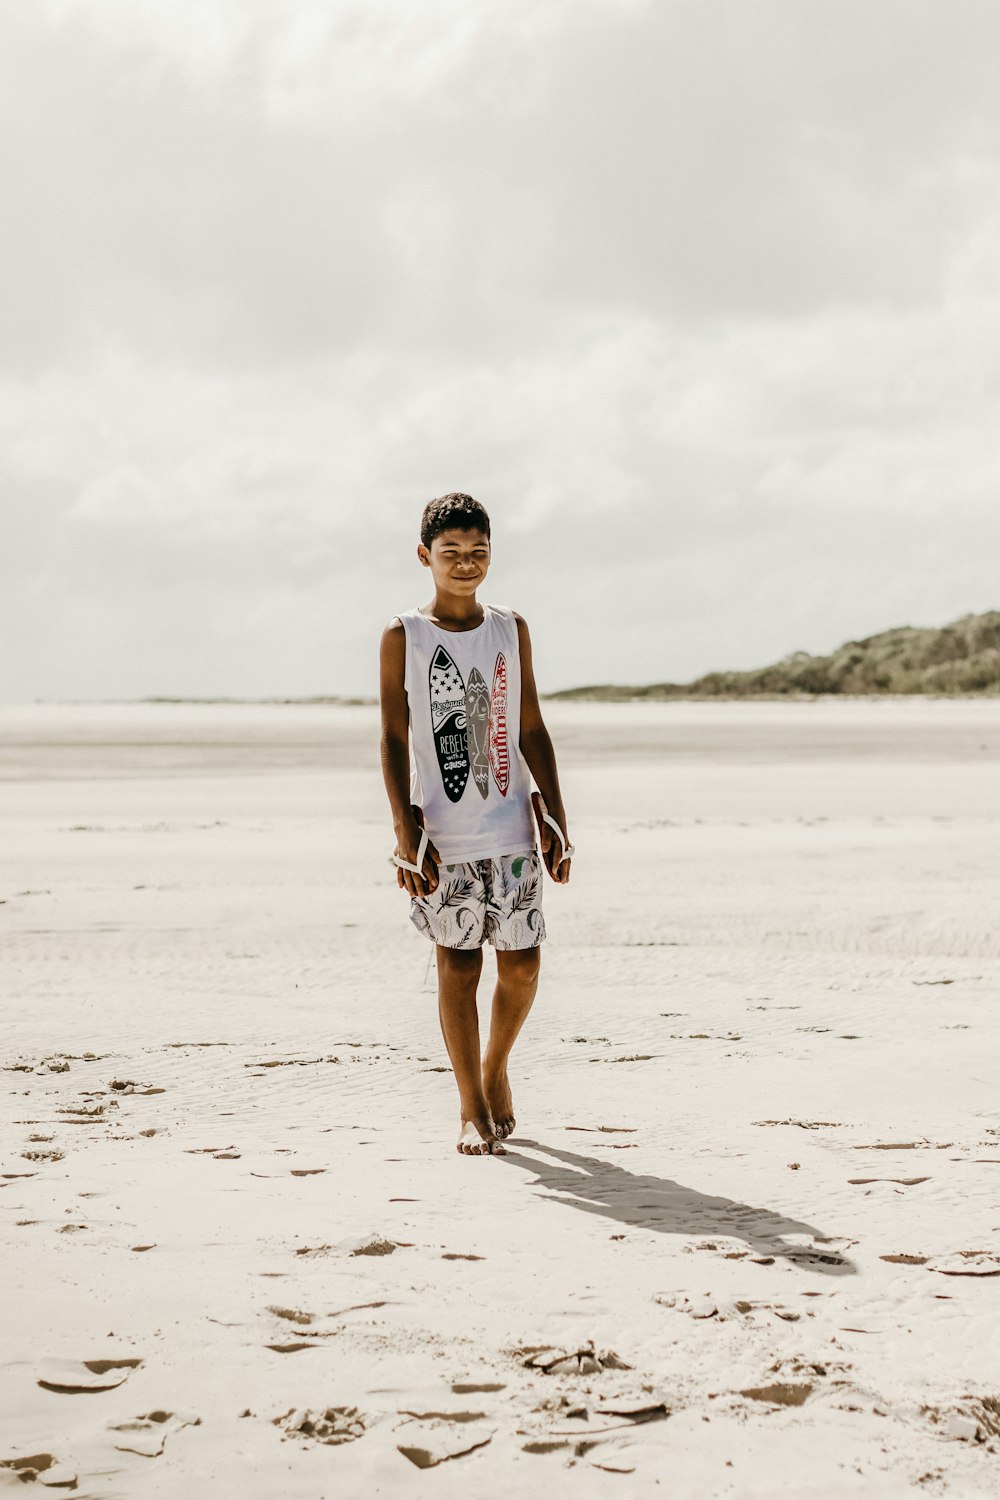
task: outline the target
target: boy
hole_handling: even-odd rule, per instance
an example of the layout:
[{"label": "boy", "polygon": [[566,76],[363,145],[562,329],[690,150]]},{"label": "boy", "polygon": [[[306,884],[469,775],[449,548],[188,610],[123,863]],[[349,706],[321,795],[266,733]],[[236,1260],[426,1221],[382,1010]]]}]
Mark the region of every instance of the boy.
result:
[{"label": "boy", "polygon": [[[535,843],[530,780],[533,775],[544,803],[537,811],[546,868],[559,884],[569,880],[571,854],[553,747],[541,716],[533,674],[528,626],[513,611],[479,603],[476,596],[491,561],[490,522],[484,507],[468,495],[453,493],[430,502],[423,512],[417,556],[433,578],[432,602],[394,618],[384,630],[381,647],[382,765],[396,833],[397,884],[411,896],[410,920],[436,944],[440,1024],[460,1094],[461,1130],[456,1149],[467,1155],[498,1154],[516,1125],[506,1067],[510,1051],[535,998],[545,929],[541,908],[541,864]],[[476,995],[485,939],[496,948],[497,974],[487,1046],[481,1059]]]}]

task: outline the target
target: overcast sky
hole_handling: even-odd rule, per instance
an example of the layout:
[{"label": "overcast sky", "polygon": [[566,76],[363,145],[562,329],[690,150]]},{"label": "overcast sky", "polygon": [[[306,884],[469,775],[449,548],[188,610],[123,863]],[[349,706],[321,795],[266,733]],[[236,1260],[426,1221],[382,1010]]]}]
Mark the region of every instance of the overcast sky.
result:
[{"label": "overcast sky", "polygon": [[484,595],[528,618],[542,689],[599,681],[686,680],[710,668],[747,667],[901,624],[933,624],[1000,605],[1000,17],[996,0],[82,0],[34,0],[0,9],[0,258],[0,699],[374,692],[378,635],[387,617],[430,596],[414,550],[424,501],[456,488],[476,495],[493,517],[495,562]]}]

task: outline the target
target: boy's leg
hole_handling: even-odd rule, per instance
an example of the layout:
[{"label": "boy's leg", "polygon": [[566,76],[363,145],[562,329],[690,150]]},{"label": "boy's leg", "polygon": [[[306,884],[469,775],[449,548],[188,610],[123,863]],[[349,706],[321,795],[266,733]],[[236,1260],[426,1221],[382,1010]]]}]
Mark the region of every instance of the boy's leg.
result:
[{"label": "boy's leg", "polygon": [[521,950],[496,950],[498,977],[493,999],[488,1045],[482,1063],[482,1073],[485,1096],[495,1124],[497,1135],[503,1138],[511,1134],[516,1125],[507,1071],[509,1054],[535,998],[540,968],[540,948],[535,947]]},{"label": "boy's leg", "polygon": [[480,1056],[480,1041],[476,992],[482,966],[482,949],[460,950],[437,944],[439,1014],[442,1032],[460,1093],[462,1128],[457,1149],[465,1154],[491,1154],[504,1152],[484,1092]]}]

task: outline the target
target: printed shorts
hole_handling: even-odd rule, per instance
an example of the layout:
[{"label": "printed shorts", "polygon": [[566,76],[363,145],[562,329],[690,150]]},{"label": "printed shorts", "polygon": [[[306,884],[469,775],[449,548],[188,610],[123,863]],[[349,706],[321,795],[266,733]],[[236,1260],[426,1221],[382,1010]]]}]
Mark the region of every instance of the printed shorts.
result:
[{"label": "printed shorts", "polygon": [[497,950],[507,951],[534,948],[546,938],[542,909],[542,865],[537,849],[528,853],[506,854],[479,861],[440,866],[438,888],[424,898],[411,898],[410,919],[419,930],[440,946],[459,949],[479,948],[486,940]]}]

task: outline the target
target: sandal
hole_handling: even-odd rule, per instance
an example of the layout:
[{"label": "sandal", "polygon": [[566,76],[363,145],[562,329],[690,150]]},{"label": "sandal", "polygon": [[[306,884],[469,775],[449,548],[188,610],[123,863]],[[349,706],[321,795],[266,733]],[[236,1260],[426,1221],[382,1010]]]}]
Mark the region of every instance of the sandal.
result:
[{"label": "sandal", "polygon": [[571,860],[575,852],[575,846],[569,843],[564,832],[557,822],[548,812],[540,791],[531,792],[531,801],[539,831],[540,839],[546,823],[558,838],[562,853],[549,869],[550,876],[555,879],[555,871],[565,861]]},{"label": "sandal", "polygon": [[389,862],[398,868],[410,871],[423,877],[423,862],[429,840],[426,830],[422,829],[418,849],[416,862],[410,862],[394,854],[389,857]]},{"label": "sandal", "polygon": [[421,835],[418,847],[416,862],[410,862],[394,854],[389,856],[389,862],[396,867],[423,876],[423,863],[429,840],[427,832],[424,827],[422,809],[413,804],[412,809],[416,821],[421,830]]}]

